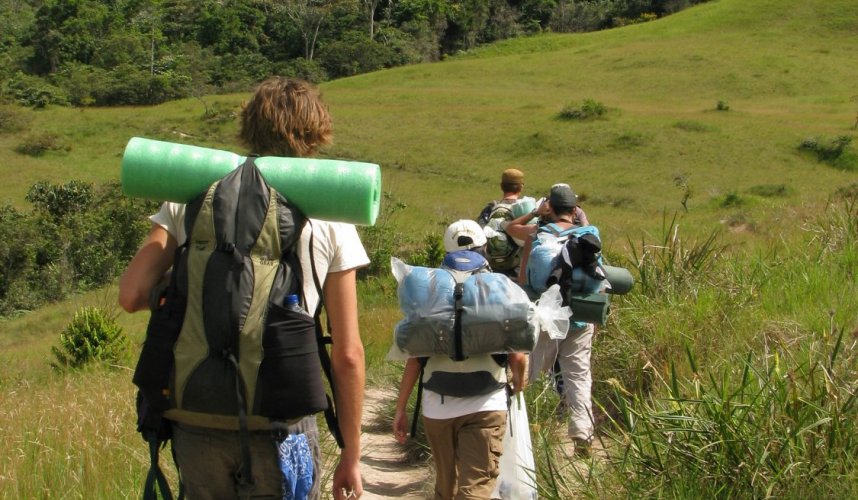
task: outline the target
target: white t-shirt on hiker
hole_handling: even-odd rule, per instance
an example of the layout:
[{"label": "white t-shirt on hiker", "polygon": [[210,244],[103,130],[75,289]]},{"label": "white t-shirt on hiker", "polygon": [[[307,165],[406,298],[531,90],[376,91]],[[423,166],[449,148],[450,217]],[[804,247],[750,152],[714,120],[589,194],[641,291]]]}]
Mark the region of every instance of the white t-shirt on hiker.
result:
[{"label": "white t-shirt on hiker", "polygon": [[[479,412],[490,411],[507,411],[507,393],[505,387],[501,387],[488,394],[475,396],[457,397],[439,394],[427,388],[423,389],[422,412],[424,417],[432,419],[444,419],[455,418]],[[451,362],[447,357],[435,357],[428,359],[430,364],[436,359],[439,364],[434,368],[446,371],[450,370],[450,364],[456,365],[456,371],[464,372],[473,371],[481,371],[486,369],[486,363],[491,365],[496,369],[500,368],[495,363],[491,355],[476,355],[461,362]]]},{"label": "white t-shirt on hiker", "polygon": [[[309,254],[310,237],[312,232],[313,238],[314,262],[318,278],[323,288],[328,272],[339,272],[354,269],[368,265],[370,261],[354,225],[345,223],[324,221],[310,218],[302,231],[297,252],[302,270],[304,295],[309,311],[315,311],[319,298],[312,277],[312,269]],[[149,217],[151,221],[167,230],[176,240],[178,245],[183,244],[187,238],[184,224],[185,204],[165,202],[158,213]]]}]

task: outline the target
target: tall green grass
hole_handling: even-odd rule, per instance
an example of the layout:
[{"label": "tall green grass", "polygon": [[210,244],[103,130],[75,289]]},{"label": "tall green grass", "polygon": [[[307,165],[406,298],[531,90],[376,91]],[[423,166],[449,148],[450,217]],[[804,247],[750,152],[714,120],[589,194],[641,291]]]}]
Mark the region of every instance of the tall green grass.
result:
[{"label": "tall green grass", "polygon": [[658,396],[642,395],[631,398],[620,394],[621,410],[620,419],[613,428],[617,447],[611,454],[610,460],[618,475],[634,478],[624,484],[630,496],[648,496],[647,492],[658,491],[660,495],[701,498],[705,497],[804,498],[811,494],[834,498],[848,498],[858,492],[858,483],[854,480],[858,443],[858,409],[855,339],[841,327],[799,340],[798,345],[779,343],[762,352],[749,352],[745,358],[728,359],[723,369],[700,372],[694,355],[689,351],[688,361],[693,377],[683,378],[672,365],[665,378],[658,371]]},{"label": "tall green grass", "polygon": [[[575,492],[594,497],[670,498],[852,498],[858,491],[858,317],[858,286],[853,278],[858,268],[858,198],[853,195],[836,199],[794,236],[779,242],[764,256],[732,248],[717,254],[703,251],[717,246],[717,238],[688,242],[677,239],[675,229],[666,231],[668,245],[641,246],[658,249],[658,257],[637,259],[641,280],[594,344],[594,387],[604,451],[587,461],[569,457],[557,442],[556,415],[538,409],[552,406],[557,396],[538,384],[533,398],[534,434],[540,441],[538,471],[541,476],[566,469],[561,478],[544,477],[542,497],[563,498]],[[774,308],[787,294],[796,298]]]}]

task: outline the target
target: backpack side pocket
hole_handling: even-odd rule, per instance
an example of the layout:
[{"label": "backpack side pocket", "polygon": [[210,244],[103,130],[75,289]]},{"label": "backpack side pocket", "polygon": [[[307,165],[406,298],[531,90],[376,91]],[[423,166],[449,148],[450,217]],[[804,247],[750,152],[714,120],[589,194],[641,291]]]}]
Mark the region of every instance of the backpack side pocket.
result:
[{"label": "backpack side pocket", "polygon": [[165,295],[157,306],[152,310],[140,356],[133,377],[133,382],[139,389],[142,395],[146,400],[150,409],[155,412],[162,412],[170,408],[170,399],[169,386],[175,362],[173,349],[182,328],[185,310],[185,304],[169,293],[169,287]]},{"label": "backpack side pocket", "polygon": [[316,336],[314,319],[305,313],[285,308],[275,303],[271,303],[263,333],[263,357],[259,370],[257,389],[258,414],[277,420],[293,419],[314,414],[324,410],[328,407]]}]

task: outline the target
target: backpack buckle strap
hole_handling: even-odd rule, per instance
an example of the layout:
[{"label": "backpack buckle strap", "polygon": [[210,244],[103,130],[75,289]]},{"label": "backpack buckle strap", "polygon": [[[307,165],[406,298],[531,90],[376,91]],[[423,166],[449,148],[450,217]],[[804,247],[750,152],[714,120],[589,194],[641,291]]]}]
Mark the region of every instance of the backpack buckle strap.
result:
[{"label": "backpack buckle strap", "polygon": [[233,242],[224,241],[216,243],[215,250],[225,253],[231,254],[235,252],[235,245]]},{"label": "backpack buckle strap", "polygon": [[462,313],[464,308],[463,303],[464,287],[463,283],[456,283],[454,291],[454,305],[455,309],[454,314],[454,356],[451,358],[455,361],[462,361],[468,358],[463,353],[462,323]]}]

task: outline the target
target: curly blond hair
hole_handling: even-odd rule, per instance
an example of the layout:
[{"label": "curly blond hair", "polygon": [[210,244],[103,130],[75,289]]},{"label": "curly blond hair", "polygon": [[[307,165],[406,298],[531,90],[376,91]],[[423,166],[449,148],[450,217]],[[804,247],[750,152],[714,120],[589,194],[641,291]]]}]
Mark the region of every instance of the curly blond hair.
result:
[{"label": "curly blond hair", "polygon": [[258,85],[250,100],[243,105],[240,118],[241,122],[239,139],[252,153],[267,156],[302,157],[311,156],[316,153],[319,147],[330,144],[333,138],[331,117],[318,89],[309,83],[299,79],[283,77],[272,77]]}]

